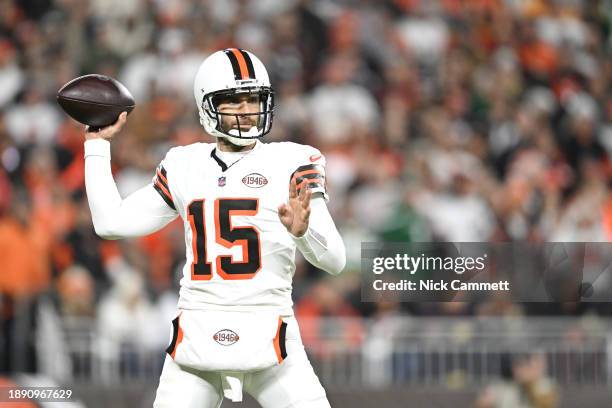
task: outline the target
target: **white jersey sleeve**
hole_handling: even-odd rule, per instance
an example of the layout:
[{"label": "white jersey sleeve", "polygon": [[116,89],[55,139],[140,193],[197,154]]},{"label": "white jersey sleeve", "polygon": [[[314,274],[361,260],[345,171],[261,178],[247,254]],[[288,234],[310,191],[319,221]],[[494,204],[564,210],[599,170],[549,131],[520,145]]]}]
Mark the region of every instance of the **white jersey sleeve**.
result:
[{"label": "white jersey sleeve", "polygon": [[343,270],[346,262],[345,247],[342,239],[327,208],[326,203],[329,199],[326,187],[325,158],[317,148],[301,144],[296,156],[297,167],[290,177],[296,181],[298,195],[302,188],[308,188],[312,190],[311,211],[308,229],[302,237],[292,237],[298,249],[311,264],[331,274],[338,274]]},{"label": "white jersey sleeve", "polygon": [[137,191],[122,199],[118,191],[112,175],[110,163],[110,142],[102,139],[94,139],[85,142],[85,181],[88,200],[96,233],[106,239],[114,239],[147,235],[160,229],[176,218],[178,214],[159,193],[155,187],[155,182]]},{"label": "white jersey sleeve", "polygon": [[314,266],[334,275],[339,274],[344,269],[346,262],[346,253],[344,244],[342,238],[337,230],[332,218],[327,208],[326,204],[322,198],[314,198],[311,202],[311,212],[308,229],[304,235],[300,237],[292,237],[297,247],[307,260]]}]

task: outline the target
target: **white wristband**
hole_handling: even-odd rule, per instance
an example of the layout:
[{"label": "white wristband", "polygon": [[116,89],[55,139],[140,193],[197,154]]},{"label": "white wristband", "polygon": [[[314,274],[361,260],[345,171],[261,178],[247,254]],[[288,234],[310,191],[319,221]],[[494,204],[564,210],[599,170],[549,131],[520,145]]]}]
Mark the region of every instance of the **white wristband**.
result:
[{"label": "white wristband", "polygon": [[111,155],[110,148],[110,142],[105,139],[100,138],[94,139],[86,140],[84,144],[84,157],[86,158],[89,156],[98,156],[108,158],[110,159]]}]

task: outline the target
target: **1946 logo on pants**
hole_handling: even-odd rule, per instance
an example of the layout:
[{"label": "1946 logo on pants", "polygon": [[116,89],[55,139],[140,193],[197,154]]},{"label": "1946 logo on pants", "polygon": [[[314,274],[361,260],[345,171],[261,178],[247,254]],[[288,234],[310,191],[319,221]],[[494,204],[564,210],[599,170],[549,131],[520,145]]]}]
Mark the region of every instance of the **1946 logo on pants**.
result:
[{"label": "1946 logo on pants", "polygon": [[228,329],[224,329],[219,331],[213,335],[213,339],[219,344],[225,346],[229,346],[235,344],[239,340],[239,336],[233,331]]}]

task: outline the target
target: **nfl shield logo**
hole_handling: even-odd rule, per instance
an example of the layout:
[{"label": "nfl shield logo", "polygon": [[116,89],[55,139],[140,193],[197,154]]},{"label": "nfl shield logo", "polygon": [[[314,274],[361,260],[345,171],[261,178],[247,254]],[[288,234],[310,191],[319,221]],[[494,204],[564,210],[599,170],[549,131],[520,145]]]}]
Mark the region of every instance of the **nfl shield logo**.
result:
[{"label": "nfl shield logo", "polygon": [[226,184],[226,177],[224,176],[222,176],[218,178],[218,186],[221,187],[225,186]]}]

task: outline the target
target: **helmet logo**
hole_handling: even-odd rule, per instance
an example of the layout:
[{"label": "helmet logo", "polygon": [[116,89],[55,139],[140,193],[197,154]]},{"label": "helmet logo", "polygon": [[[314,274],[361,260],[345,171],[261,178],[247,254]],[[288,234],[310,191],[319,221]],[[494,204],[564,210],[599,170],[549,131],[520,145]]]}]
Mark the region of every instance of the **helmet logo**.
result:
[{"label": "helmet logo", "polygon": [[263,187],[267,185],[268,181],[264,176],[258,173],[252,173],[243,177],[242,181],[247,187],[254,188],[259,188]]}]

